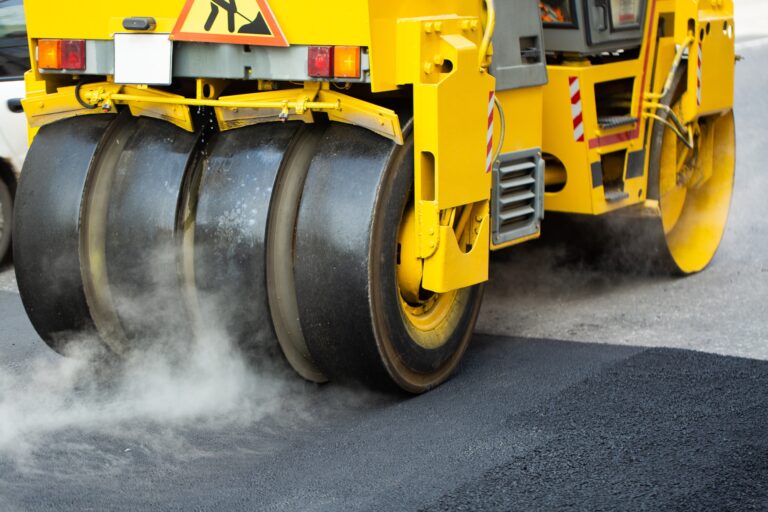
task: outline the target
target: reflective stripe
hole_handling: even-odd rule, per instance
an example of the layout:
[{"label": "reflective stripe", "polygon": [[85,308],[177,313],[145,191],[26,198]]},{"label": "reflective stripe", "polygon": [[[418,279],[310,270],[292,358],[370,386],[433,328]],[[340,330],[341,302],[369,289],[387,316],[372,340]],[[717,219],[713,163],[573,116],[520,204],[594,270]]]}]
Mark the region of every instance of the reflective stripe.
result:
[{"label": "reflective stripe", "polygon": [[697,106],[701,106],[702,102],[702,74],[703,52],[703,48],[702,43],[699,43],[698,48],[698,57],[697,80]]},{"label": "reflective stripe", "polygon": [[486,170],[486,174],[492,170],[493,162],[493,141],[494,119],[495,94],[492,90],[489,94],[488,115],[487,147]]},{"label": "reflective stripe", "polygon": [[583,115],[583,108],[580,90],[580,80],[576,77],[569,77],[570,96],[572,117],[574,132],[574,140],[577,142],[585,142],[585,133]]}]

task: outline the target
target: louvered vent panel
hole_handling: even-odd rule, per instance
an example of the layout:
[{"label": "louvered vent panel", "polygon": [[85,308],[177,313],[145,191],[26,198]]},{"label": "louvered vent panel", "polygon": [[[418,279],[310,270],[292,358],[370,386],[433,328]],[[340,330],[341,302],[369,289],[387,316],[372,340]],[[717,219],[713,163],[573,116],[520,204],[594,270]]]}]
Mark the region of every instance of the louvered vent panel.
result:
[{"label": "louvered vent panel", "polygon": [[519,238],[529,236],[538,232],[543,214],[543,162],[538,149],[501,155],[494,168],[493,190],[492,195],[493,241],[496,246]]}]

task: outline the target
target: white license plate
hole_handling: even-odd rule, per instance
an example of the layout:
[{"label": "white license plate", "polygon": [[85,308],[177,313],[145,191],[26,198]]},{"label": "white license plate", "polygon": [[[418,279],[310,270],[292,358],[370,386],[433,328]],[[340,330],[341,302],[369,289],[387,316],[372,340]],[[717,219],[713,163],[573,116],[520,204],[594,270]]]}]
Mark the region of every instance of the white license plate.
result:
[{"label": "white license plate", "polygon": [[115,83],[123,84],[170,85],[172,80],[172,63],[173,43],[169,38],[169,34],[115,34],[114,38],[115,62]]}]

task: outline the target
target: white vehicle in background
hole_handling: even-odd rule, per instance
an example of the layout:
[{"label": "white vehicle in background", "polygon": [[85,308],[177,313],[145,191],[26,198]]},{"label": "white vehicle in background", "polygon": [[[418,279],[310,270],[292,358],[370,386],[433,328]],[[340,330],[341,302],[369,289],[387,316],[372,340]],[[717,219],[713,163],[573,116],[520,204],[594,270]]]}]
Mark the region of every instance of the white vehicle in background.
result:
[{"label": "white vehicle in background", "polygon": [[23,73],[29,69],[29,55],[23,6],[23,0],[0,0],[0,263],[5,261],[10,244],[14,196],[19,175],[27,149],[27,129],[25,116],[21,112],[19,101],[24,95]]}]

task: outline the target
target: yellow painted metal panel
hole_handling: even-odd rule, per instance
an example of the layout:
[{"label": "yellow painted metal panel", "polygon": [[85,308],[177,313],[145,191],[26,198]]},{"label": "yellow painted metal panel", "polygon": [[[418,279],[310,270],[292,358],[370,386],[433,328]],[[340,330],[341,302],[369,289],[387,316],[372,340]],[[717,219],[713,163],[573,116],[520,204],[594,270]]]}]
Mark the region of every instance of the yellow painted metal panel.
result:
[{"label": "yellow painted metal panel", "polygon": [[701,20],[700,26],[703,27],[705,36],[700,46],[701,68],[701,85],[699,115],[706,115],[730,110],[733,106],[735,76],[735,51],[733,35],[733,17],[707,17]]},{"label": "yellow painted metal panel", "polygon": [[122,23],[123,18],[138,16],[153,16],[157,23],[156,32],[170,32],[184,4],[184,0],[165,0],[161,1],[143,0],[114,0],[107,2],[100,0],[75,0],[66,2],[28,1],[24,2],[29,36],[33,38],[68,38],[91,39],[110,39],[115,32],[123,32]]},{"label": "yellow painted metal panel", "polygon": [[[562,162],[567,172],[567,180],[565,188],[557,194],[545,194],[545,209],[553,211],[565,211],[588,214],[592,214],[592,188],[591,171],[586,140],[581,142],[575,141],[571,107],[569,77],[580,76],[578,68],[569,68],[562,66],[550,66],[548,70],[549,74],[549,82],[544,88],[544,98],[543,121],[544,125],[543,144],[543,151],[554,156]],[[584,105],[585,117],[592,114],[587,113],[587,105]]]},{"label": "yellow painted metal panel", "polygon": [[[394,90],[400,83],[408,83],[397,79],[397,68],[402,69],[400,59],[408,59],[416,47],[411,46],[409,52],[404,54],[397,51],[398,45],[402,45],[402,34],[397,31],[398,20],[422,17],[428,18],[445,17],[471,17],[479,19],[483,11],[483,3],[476,0],[445,0],[438,2],[431,0],[412,0],[405,2],[393,2],[389,0],[369,0],[370,32],[370,55],[372,70],[372,90],[376,92]],[[483,29],[477,22],[472,29],[478,33]]]},{"label": "yellow painted metal panel", "polygon": [[490,218],[486,213],[478,227],[476,243],[469,252],[464,252],[460,249],[452,227],[442,225],[439,229],[441,246],[445,248],[436,252],[434,256],[426,260],[424,266],[423,287],[434,292],[443,293],[470,285],[480,283],[488,280],[488,276],[490,240]]},{"label": "yellow painted metal panel", "polygon": [[[501,151],[503,153],[518,151],[533,148],[541,148],[543,143],[543,123],[544,91],[542,87],[531,87],[497,92],[497,97],[502,106],[505,123],[505,135]],[[494,124],[494,151],[498,152],[501,133],[501,123],[498,119]]]},{"label": "yellow painted metal panel", "polygon": [[[74,0],[67,2],[38,1],[27,1],[26,10],[29,36],[33,38],[49,37],[58,38],[110,39],[117,32],[124,32],[121,21],[127,17],[144,16],[154,17],[157,22],[156,32],[171,32],[185,4],[185,0],[114,0],[107,2],[100,0]],[[269,4],[287,39],[290,44],[369,45],[368,3],[352,0],[332,0],[321,2],[314,0],[271,0]]]},{"label": "yellow painted metal panel", "polygon": [[[489,93],[495,88],[495,80],[476,65],[480,36],[461,29],[461,17],[436,21],[420,19],[399,21],[398,53],[404,57],[398,63],[398,82],[413,83],[415,138],[416,154],[429,153],[434,160],[435,174],[434,190],[420,194],[422,198],[432,197],[440,210],[484,200],[489,197],[490,178],[485,169],[487,137]],[[421,163],[418,157],[416,175],[420,175]]]}]

